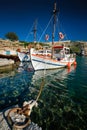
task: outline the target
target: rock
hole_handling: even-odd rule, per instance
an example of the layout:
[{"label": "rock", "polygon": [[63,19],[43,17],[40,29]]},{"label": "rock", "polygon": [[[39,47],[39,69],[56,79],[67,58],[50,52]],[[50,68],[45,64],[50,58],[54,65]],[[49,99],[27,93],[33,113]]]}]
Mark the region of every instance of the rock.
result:
[{"label": "rock", "polygon": [[2,58],[0,58],[0,67],[5,66],[13,65],[14,64],[14,60],[10,59]]}]

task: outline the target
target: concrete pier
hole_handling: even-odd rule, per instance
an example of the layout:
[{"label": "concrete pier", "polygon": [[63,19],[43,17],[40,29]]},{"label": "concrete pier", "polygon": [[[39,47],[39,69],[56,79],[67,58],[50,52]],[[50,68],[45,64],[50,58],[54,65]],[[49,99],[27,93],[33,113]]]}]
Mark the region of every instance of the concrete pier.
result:
[{"label": "concrete pier", "polygon": [[14,64],[14,60],[10,59],[2,58],[0,58],[0,67],[5,66],[13,65]]}]

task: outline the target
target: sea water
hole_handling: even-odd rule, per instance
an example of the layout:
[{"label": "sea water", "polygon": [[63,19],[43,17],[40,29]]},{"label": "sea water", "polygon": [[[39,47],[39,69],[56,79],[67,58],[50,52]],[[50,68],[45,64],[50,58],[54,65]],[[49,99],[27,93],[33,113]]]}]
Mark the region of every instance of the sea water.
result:
[{"label": "sea water", "polygon": [[[36,71],[34,72],[32,66],[31,68],[31,63],[20,63],[20,64],[17,68],[12,70],[7,73],[1,73],[0,76],[0,110],[1,110],[12,105],[17,104],[22,105],[24,101],[27,101],[33,99],[35,100],[38,96],[39,94],[38,102],[38,106],[37,108],[33,108],[31,115],[31,120],[41,126],[43,130],[87,130],[87,57],[77,57],[77,66],[73,66],[69,69],[65,68],[56,70],[52,70],[46,71],[47,70],[41,71]],[[44,85],[42,86],[41,87],[43,81]]]}]

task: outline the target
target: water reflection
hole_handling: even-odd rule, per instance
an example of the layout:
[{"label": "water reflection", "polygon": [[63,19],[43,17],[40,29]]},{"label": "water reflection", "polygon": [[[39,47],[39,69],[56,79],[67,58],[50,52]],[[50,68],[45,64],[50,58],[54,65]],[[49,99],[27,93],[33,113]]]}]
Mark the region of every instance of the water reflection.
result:
[{"label": "water reflection", "polygon": [[[66,68],[55,70],[34,71],[33,70],[31,63],[20,63],[19,67],[16,70],[14,75],[10,75],[6,77],[0,79],[0,108],[2,108],[16,103],[20,103],[20,105],[26,100],[36,99],[40,90],[40,86],[43,78],[45,82],[45,83],[41,94],[38,100],[38,108],[34,108],[32,113],[31,116],[31,120],[35,122],[45,130],[75,130],[73,129],[80,130],[86,130],[87,118],[87,95],[86,97],[87,87],[85,80],[84,82],[86,71],[83,76],[80,74],[80,70],[81,66],[72,66],[69,70]],[[80,80],[79,76],[80,77],[82,78]]]},{"label": "water reflection", "polygon": [[[49,85],[47,86],[52,86],[50,82],[57,82],[61,81],[68,76],[65,76],[68,74],[68,70],[64,68],[65,69],[52,70],[36,71],[34,72],[31,62],[23,62],[21,63],[20,63],[17,67],[12,70],[10,70],[6,72],[1,73],[0,76],[0,98],[1,96],[0,101],[0,109],[2,109],[7,106],[17,103],[21,103],[25,100],[30,99],[28,98],[33,98],[35,99],[37,95],[40,88],[40,84],[43,77],[45,81],[45,87],[48,83]],[[73,66],[71,69],[72,72],[73,68]],[[54,79],[55,76],[55,81]]]},{"label": "water reflection", "polygon": [[19,72],[28,71],[31,72],[29,71],[34,71],[33,67],[32,66],[31,62],[22,62],[19,64],[18,71]]}]

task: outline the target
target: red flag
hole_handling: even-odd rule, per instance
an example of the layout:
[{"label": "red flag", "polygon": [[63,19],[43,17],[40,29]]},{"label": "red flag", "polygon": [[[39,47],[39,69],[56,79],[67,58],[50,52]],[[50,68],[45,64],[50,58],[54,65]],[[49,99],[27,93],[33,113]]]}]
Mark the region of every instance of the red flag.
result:
[{"label": "red flag", "polygon": [[48,40],[49,39],[49,35],[47,33],[45,36],[45,40]]},{"label": "red flag", "polygon": [[62,32],[59,32],[59,37],[60,39],[64,39],[64,36]]}]

